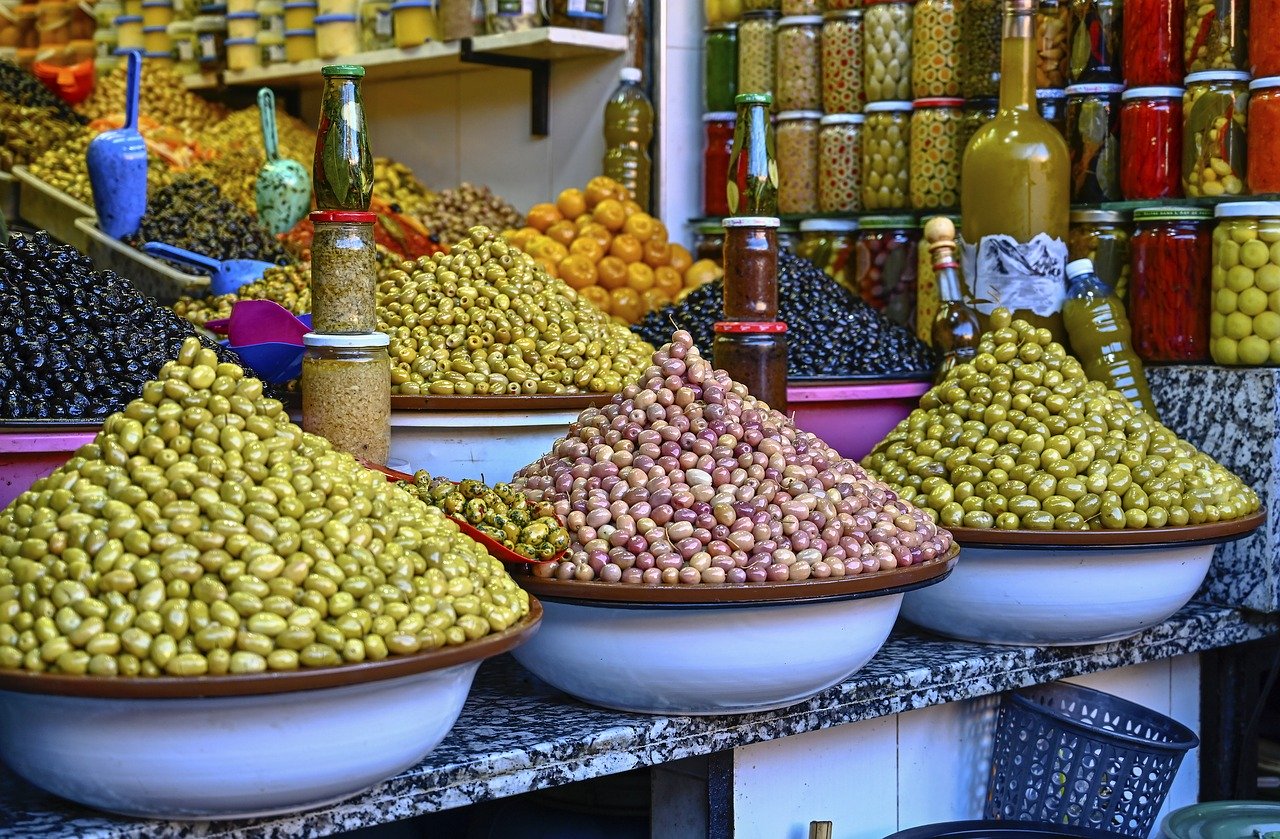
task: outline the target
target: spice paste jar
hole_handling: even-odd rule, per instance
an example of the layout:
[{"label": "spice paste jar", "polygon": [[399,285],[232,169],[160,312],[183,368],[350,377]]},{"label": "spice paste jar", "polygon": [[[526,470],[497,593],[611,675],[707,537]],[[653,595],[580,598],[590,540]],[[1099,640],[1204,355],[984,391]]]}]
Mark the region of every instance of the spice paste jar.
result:
[{"label": "spice paste jar", "polygon": [[355,211],[315,211],[309,216],[314,226],[311,279],[312,303],[312,328],[317,332],[329,334],[348,334],[374,332],[377,328],[375,293],[377,272],[373,227],[376,217],[375,213]]},{"label": "spice paste jar", "polygon": [[1249,49],[1251,70],[1255,78],[1280,76],[1280,3],[1275,0],[1253,0],[1250,5],[1250,27],[1253,35],[1249,39]]},{"label": "spice paste jar", "polygon": [[818,195],[819,211],[823,213],[852,213],[861,211],[861,138],[864,114],[827,114],[820,119],[818,177]]},{"label": "spice paste jar", "polygon": [[1130,87],[1161,86],[1180,86],[1185,75],[1183,53],[1184,0],[1125,0],[1123,20],[1123,78]]},{"label": "spice paste jar", "polygon": [[911,3],[903,0],[868,0],[864,13],[864,28],[863,90],[867,102],[907,100],[911,98],[913,11]]},{"label": "spice paste jar", "polygon": [[[960,147],[965,149],[973,135],[981,126],[995,118],[998,108],[998,103],[996,99],[986,98],[982,99],[966,99],[962,111],[960,131]],[[1065,131],[1065,116],[1064,118],[1064,133]]]},{"label": "spice paste jar", "polygon": [[1212,235],[1212,268],[1211,277],[1212,311],[1209,317],[1210,353],[1217,364],[1248,366],[1280,363],[1280,202],[1239,202],[1219,204],[1215,210],[1217,224]]},{"label": "spice paste jar", "polygon": [[1249,0],[1185,0],[1186,17],[1183,34],[1185,70],[1189,73],[1208,70],[1246,70],[1249,65],[1247,37]]},{"label": "spice paste jar", "polygon": [[823,110],[827,113],[859,113],[865,101],[862,85],[863,47],[863,12],[859,10],[845,11],[829,12],[825,15],[821,35],[821,78],[823,93]]},{"label": "spice paste jar", "polygon": [[1036,91],[1037,108],[1040,116],[1048,122],[1060,132],[1065,139],[1067,135],[1066,118],[1066,94],[1065,90],[1054,88],[1043,88]]},{"label": "spice paste jar", "polygon": [[779,182],[778,189],[778,211],[783,214],[812,214],[818,211],[818,191],[819,121],[822,115],[819,111],[782,111],[778,116],[775,138]]},{"label": "spice paste jar", "polygon": [[1072,36],[1070,63],[1070,79],[1073,84],[1096,83],[1122,83],[1122,0],[1071,0]]},{"label": "spice paste jar", "polygon": [[909,177],[910,206],[915,209],[937,210],[959,206],[959,185],[963,150],[959,145],[962,98],[927,98],[915,100],[911,121],[908,165]]},{"label": "spice paste jar", "polygon": [[775,77],[775,24],[778,19],[777,13],[769,11],[745,12],[738,28],[737,93],[766,93],[773,94]]},{"label": "spice paste jar", "polygon": [[1068,0],[1039,0],[1035,22],[1036,64],[1036,86],[1041,89],[1064,88],[1068,84],[1070,13]]},{"label": "spice paste jar", "polygon": [[[474,37],[478,32],[477,10],[475,0],[437,0],[437,12],[443,40],[455,40]],[[558,15],[563,20],[553,21],[552,25],[583,28],[576,19],[572,22],[566,18],[565,0],[552,0],[552,16]]]},{"label": "spice paste jar", "polygon": [[1067,88],[1067,140],[1071,163],[1071,202],[1076,203],[1097,203],[1121,200],[1119,181],[1119,126],[1120,96],[1124,85],[1105,83],[1074,85]]},{"label": "spice paste jar", "polygon": [[914,219],[909,216],[863,216],[855,247],[855,264],[853,278],[856,291],[868,305],[881,311],[891,320],[914,330],[916,312],[917,248],[920,230]]},{"label": "spice paste jar", "polygon": [[724,236],[724,315],[726,319],[738,321],[774,321],[777,316],[777,264],[779,219],[767,217],[731,217],[723,220]]},{"label": "spice paste jar", "polygon": [[1096,210],[1073,210],[1070,214],[1070,225],[1068,239],[1068,261],[1090,258],[1098,276],[1113,288],[1118,298],[1123,300],[1127,297],[1131,268],[1130,243],[1131,239],[1126,216],[1123,212]]},{"label": "spice paste jar", "polygon": [[716,368],[727,370],[734,380],[745,385],[751,394],[771,408],[785,412],[787,403],[787,325],[782,322],[737,322],[727,321],[714,324],[713,362]]},{"label": "spice paste jar", "polygon": [[1246,123],[1249,75],[1242,71],[1205,71],[1191,73],[1186,77],[1183,110],[1182,178],[1184,194],[1189,197],[1245,194],[1247,170],[1247,150]]},{"label": "spice paste jar", "polygon": [[1182,87],[1137,87],[1126,90],[1122,95],[1120,147],[1120,191],[1125,200],[1143,200],[1181,196]]},{"label": "spice paste jar", "polygon": [[736,118],[735,111],[718,111],[704,114],[705,140],[703,159],[703,215],[711,217],[722,217],[730,214],[726,186]]},{"label": "spice paste jar", "polygon": [[849,261],[854,249],[859,223],[854,220],[816,218],[802,220],[799,225],[800,240],[795,250],[796,254],[822,269],[830,277],[851,290],[857,292],[847,274],[851,267]]},{"label": "spice paste jar", "polygon": [[778,111],[805,110],[821,110],[822,104],[820,31],[822,23],[821,16],[797,16],[780,18],[776,31],[775,103]]},{"label": "spice paste jar", "polygon": [[386,464],[390,446],[390,361],[388,355],[389,335],[379,332],[357,335],[328,335],[309,333],[305,335],[301,380],[302,390],[303,430],[326,438],[336,447],[377,464]]},{"label": "spice paste jar", "polygon": [[961,44],[959,68],[961,89],[965,97],[971,99],[989,98],[998,96],[1001,67],[1002,0],[965,0],[960,10],[961,34]]},{"label": "spice paste jar", "polygon": [[1256,194],[1280,193],[1280,76],[1254,79],[1249,85],[1248,120],[1250,129],[1247,136],[1248,151],[1247,158],[1247,186],[1249,191]]},{"label": "spice paste jar", "polygon": [[862,199],[864,210],[905,209],[909,207],[909,155],[910,121],[913,107],[911,102],[870,102],[866,105],[861,150]]},{"label": "spice paste jar", "polygon": [[915,6],[912,29],[912,93],[917,99],[939,97],[960,97],[961,91],[958,69],[960,48],[960,22],[955,0],[918,0]]},{"label": "spice paste jar", "polygon": [[1133,331],[1134,349],[1145,362],[1203,362],[1209,359],[1209,330],[1211,251],[1210,211],[1206,208],[1167,206],[1134,210],[1135,229],[1131,244],[1132,272],[1128,301],[1129,317]]},{"label": "spice paste jar", "polygon": [[704,70],[704,111],[715,112],[733,110],[737,79],[737,24],[728,23],[709,27],[705,30],[703,42]]}]

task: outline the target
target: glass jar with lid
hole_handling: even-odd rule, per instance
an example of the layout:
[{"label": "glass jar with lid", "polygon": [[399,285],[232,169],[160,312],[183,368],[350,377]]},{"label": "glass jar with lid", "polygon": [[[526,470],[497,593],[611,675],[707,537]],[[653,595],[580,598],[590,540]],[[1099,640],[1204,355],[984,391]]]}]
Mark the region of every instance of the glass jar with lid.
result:
[{"label": "glass jar with lid", "polygon": [[829,12],[825,15],[821,35],[821,74],[823,94],[823,110],[827,113],[859,113],[865,100],[862,87],[863,39],[863,12],[859,9],[841,11]]},{"label": "glass jar with lid", "polygon": [[1121,200],[1119,181],[1119,127],[1121,84],[1093,83],[1070,86],[1067,90],[1067,140],[1071,161],[1071,202],[1076,203],[1097,203]]},{"label": "glass jar with lid", "polygon": [[780,7],[781,13],[785,16],[814,15],[821,16],[824,11],[824,4],[823,0],[781,0]]},{"label": "glass jar with lid", "polygon": [[1068,84],[1070,13],[1068,0],[1039,0],[1035,23],[1036,63],[1036,86],[1041,89],[1064,88]]},{"label": "glass jar with lid", "polygon": [[704,73],[704,110],[712,112],[733,110],[737,86],[737,24],[725,23],[707,27],[703,41]]},{"label": "glass jar with lid", "polygon": [[1144,362],[1201,362],[1209,360],[1209,328],[1211,252],[1211,211],[1201,207],[1164,206],[1136,209],[1133,215],[1135,228],[1131,244],[1132,271],[1128,301],[1134,348]]},{"label": "glass jar with lid", "polygon": [[958,207],[961,164],[964,149],[959,146],[962,98],[926,98],[915,100],[911,119],[908,168],[909,176],[910,206],[915,209],[934,210]]},{"label": "glass jar with lid", "polygon": [[913,17],[912,3],[908,0],[866,0],[864,15],[863,89],[867,102],[908,100],[911,96]]},{"label": "glass jar with lid", "polygon": [[492,34],[519,31],[525,31],[545,25],[537,0],[486,0],[485,13],[487,32]]},{"label": "glass jar with lid", "polygon": [[938,97],[958,97],[962,94],[958,70],[960,47],[960,23],[956,0],[916,0],[912,29],[912,92],[916,99]]},{"label": "glass jar with lid", "polygon": [[[479,27],[483,22],[483,9],[478,7],[474,0],[437,0],[437,13],[444,40],[455,40],[473,37],[478,33]],[[549,6],[549,14],[553,18],[552,25],[583,28],[576,18],[564,19],[574,15],[565,0],[544,0]],[[579,3],[584,9],[586,5]]]},{"label": "glass jar with lid", "polygon": [[1248,121],[1247,187],[1250,192],[1256,194],[1280,193],[1280,76],[1253,79],[1249,86]]},{"label": "glass jar with lid", "polygon": [[791,16],[778,19],[776,34],[775,83],[775,103],[778,111],[805,110],[821,110],[822,104],[820,31],[822,24],[822,16]]},{"label": "glass jar with lid", "polygon": [[796,249],[796,254],[823,269],[828,276],[857,293],[847,275],[849,258],[853,252],[859,223],[855,220],[816,218],[802,220],[799,225],[800,241]]},{"label": "glass jar with lid", "polygon": [[[360,0],[359,11],[361,34],[361,48],[365,51],[369,51],[394,48],[394,41],[392,23],[391,0]],[[283,29],[281,35],[281,45],[283,45]]]},{"label": "glass jar with lid", "polygon": [[698,224],[695,229],[694,260],[710,259],[719,265],[723,265],[723,251],[725,235],[724,228],[720,223],[708,223]]},{"label": "glass jar with lid", "polygon": [[1067,135],[1066,118],[1066,90],[1055,88],[1041,88],[1036,91],[1037,108],[1042,118],[1058,129],[1065,139]]},{"label": "glass jar with lid", "polygon": [[891,216],[864,216],[861,220],[855,248],[855,264],[853,278],[855,290],[867,304],[879,310],[887,317],[895,322],[913,329],[915,322],[917,247],[920,231],[918,224],[911,216],[895,215]]},{"label": "glass jar with lid", "polygon": [[833,11],[844,11],[858,9],[862,8],[863,0],[826,0],[825,7],[828,12]]},{"label": "glass jar with lid", "polygon": [[1280,245],[1280,202],[1235,202],[1219,204],[1214,211],[1217,223],[1212,235],[1212,270],[1211,277],[1212,311],[1209,317],[1210,353],[1216,364],[1250,366],[1280,364]]},{"label": "glass jar with lid", "polygon": [[913,106],[911,102],[883,102],[868,102],[864,109],[865,119],[863,129],[861,155],[862,201],[864,210],[905,209],[909,207],[909,176],[910,122]]},{"label": "glass jar with lid", "polygon": [[[608,0],[541,0],[543,16],[551,26],[568,27],[587,31],[602,32],[608,15]],[[443,21],[445,9],[444,4],[447,0],[442,0],[441,13]]]},{"label": "glass jar with lid", "polygon": [[1280,75],[1280,36],[1280,4],[1269,0],[1260,0],[1250,6],[1250,27],[1255,35],[1249,39],[1250,64],[1254,78],[1262,78]]},{"label": "glass jar with lid", "polygon": [[861,114],[827,114],[820,119],[819,140],[818,189],[819,211],[825,213],[854,213],[862,210],[861,181],[861,135],[865,116]]},{"label": "glass jar with lid", "polygon": [[780,12],[781,8],[781,0],[742,0],[741,6],[746,12],[759,11],[767,11]]},{"label": "glass jar with lid", "polygon": [[1115,211],[1091,210],[1073,210],[1070,214],[1070,224],[1068,240],[1068,260],[1091,259],[1098,276],[1110,285],[1121,300],[1127,297],[1131,270],[1130,259],[1130,233],[1126,213]]},{"label": "glass jar with lid", "polygon": [[961,88],[965,97],[971,99],[998,97],[1001,68],[1002,0],[965,0],[960,10],[961,32],[961,44],[959,68]]},{"label": "glass jar with lid", "polygon": [[378,464],[385,464],[389,455],[390,435],[390,389],[391,367],[388,355],[389,336],[380,332],[358,335],[326,335],[311,333],[305,334],[301,381],[302,388],[303,430],[326,438],[337,448]]},{"label": "glass jar with lid", "polygon": [[1184,19],[1182,3],[1169,0],[1125,0],[1123,19],[1123,78],[1130,87],[1165,86],[1180,86],[1185,75],[1183,55],[1183,33]]},{"label": "glass jar with lid", "polygon": [[703,215],[710,217],[724,217],[730,214],[727,193],[727,182],[729,163],[733,142],[736,111],[717,111],[704,114],[705,138],[703,161]]},{"label": "glass jar with lid", "polygon": [[1141,200],[1181,197],[1182,91],[1181,87],[1131,87],[1122,93],[1120,144],[1120,191],[1125,200]]},{"label": "glass jar with lid", "polygon": [[1073,84],[1098,83],[1122,83],[1122,0],[1071,0],[1071,29],[1072,35],[1070,68],[1070,79]]},{"label": "glass jar with lid", "polygon": [[811,214],[818,212],[818,183],[819,121],[822,115],[819,111],[782,111],[778,115],[775,137],[779,184],[778,189],[778,212],[789,215]]},{"label": "glass jar with lid", "polygon": [[744,12],[738,28],[737,93],[764,93],[773,94],[775,78],[775,26],[779,14],[771,11]]},{"label": "glass jar with lid", "polygon": [[1183,34],[1185,70],[1189,73],[1208,70],[1245,70],[1249,68],[1248,45],[1249,0],[1187,0],[1185,7],[1186,14]]},{"label": "glass jar with lid", "polygon": [[1182,181],[1186,196],[1195,197],[1245,194],[1247,169],[1247,148],[1246,125],[1249,75],[1245,71],[1195,71],[1186,77],[1183,104]]}]

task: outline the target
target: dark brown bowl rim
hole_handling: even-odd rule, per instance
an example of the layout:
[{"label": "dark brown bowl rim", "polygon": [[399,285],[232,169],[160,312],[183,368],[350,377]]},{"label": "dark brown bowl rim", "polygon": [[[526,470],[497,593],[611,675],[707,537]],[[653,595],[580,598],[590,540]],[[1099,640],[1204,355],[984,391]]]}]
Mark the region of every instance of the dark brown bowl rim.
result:
[{"label": "dark brown bowl rim", "polygon": [[514,410],[530,411],[539,410],[573,410],[580,411],[589,407],[599,407],[609,402],[615,394],[557,394],[505,395],[415,395],[393,394],[391,398],[392,411],[491,411]]},{"label": "dark brown bowl rim", "polygon": [[1137,548],[1176,544],[1192,545],[1234,540],[1246,536],[1266,521],[1266,510],[1260,510],[1251,515],[1229,521],[1187,526],[1146,529],[1089,531],[1050,531],[947,528],[961,546],[992,548],[1036,547],[1065,549],[1107,547],[1128,547]]}]

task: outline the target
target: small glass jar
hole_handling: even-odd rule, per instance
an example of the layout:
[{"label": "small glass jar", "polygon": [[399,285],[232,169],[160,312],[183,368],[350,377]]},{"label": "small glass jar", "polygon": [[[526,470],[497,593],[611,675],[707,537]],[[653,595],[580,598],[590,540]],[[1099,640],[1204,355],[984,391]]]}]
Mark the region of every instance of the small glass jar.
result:
[{"label": "small glass jar", "polygon": [[819,140],[818,189],[819,211],[823,213],[856,213],[862,210],[861,179],[861,138],[864,114],[827,114],[820,119]]},{"label": "small glass jar", "polygon": [[1247,146],[1246,124],[1249,75],[1241,71],[1206,71],[1190,73],[1186,78],[1183,107],[1182,181],[1186,197],[1234,195],[1246,194]]},{"label": "small glass jar", "polygon": [[927,98],[915,100],[911,119],[909,153],[910,206],[921,211],[959,207],[959,187],[963,149],[959,145],[962,98]]},{"label": "small glass jar", "polygon": [[193,22],[198,46],[198,59],[200,72],[206,74],[221,72],[224,67],[225,51],[224,43],[226,36],[226,22],[224,16],[202,15],[196,17]]},{"label": "small glass jar", "polygon": [[1219,204],[1214,211],[1217,223],[1212,235],[1212,266],[1211,277],[1212,311],[1209,317],[1210,352],[1214,362],[1225,365],[1250,366],[1280,364],[1280,202],[1235,202]]},{"label": "small glass jar", "polygon": [[172,42],[168,34],[166,26],[157,26],[155,27],[144,27],[144,48],[146,52],[170,52],[172,49]]},{"label": "small glass jar", "polygon": [[1125,0],[1123,19],[1123,77],[1130,87],[1165,86],[1180,86],[1185,75],[1183,57],[1183,30],[1184,24],[1183,3],[1170,0]]},{"label": "small glass jar", "polygon": [[[144,38],[142,20],[141,15],[122,15],[117,17],[114,25],[117,35],[118,48],[125,50],[142,50],[144,46]],[[223,38],[225,38],[225,18],[219,16]]]},{"label": "small glass jar", "polygon": [[[440,26],[443,40],[456,40],[473,37],[478,34],[483,16],[482,10],[477,9],[476,0],[438,0],[437,6]],[[558,0],[553,6],[565,4],[566,0]],[[576,25],[567,23],[554,23],[553,25]],[[553,15],[557,11],[553,7]]]},{"label": "small glass jar", "polygon": [[[368,212],[373,191],[374,171],[360,82],[365,74],[364,67],[356,65],[326,65],[320,70],[325,84],[322,89],[312,171],[312,181],[315,204],[320,211]],[[359,216],[333,218],[359,220]]]},{"label": "small glass jar", "polygon": [[741,4],[745,12],[762,11],[767,11],[780,12],[781,6],[781,0],[742,0]]},{"label": "small glass jar", "polygon": [[1070,20],[1070,11],[1067,0],[1039,0],[1035,22],[1036,62],[1036,87],[1042,89],[1064,89],[1068,82],[1070,50],[1069,46]]},{"label": "small glass jar", "polygon": [[1127,89],[1122,95],[1120,142],[1120,190],[1124,200],[1142,200],[1181,197],[1182,125],[1182,98],[1185,91],[1180,87],[1136,87]]},{"label": "small glass jar", "polygon": [[1122,83],[1122,0],[1071,0],[1072,32],[1070,79],[1073,84]]},{"label": "small glass jar", "polygon": [[959,67],[961,88],[965,97],[971,99],[998,97],[1001,68],[1002,0],[965,0],[960,11],[961,32],[962,36]]},{"label": "small glass jar", "polygon": [[393,18],[393,32],[396,46],[403,49],[420,45],[428,41],[438,41],[443,39],[438,16],[435,10],[435,0],[396,0],[391,7]]},{"label": "small glass jar", "polygon": [[879,38],[863,37],[863,89],[867,102],[908,100],[911,96],[911,89],[913,22],[913,6],[905,0],[867,0],[864,15],[864,25],[867,33],[879,33]]},{"label": "small glass jar", "polygon": [[819,121],[823,114],[817,111],[782,111],[778,116],[775,138],[779,182],[778,193],[778,211],[783,214],[792,215],[812,214],[818,212],[818,193]]},{"label": "small glass jar", "polygon": [[249,38],[227,38],[225,42],[227,56],[226,61],[228,70],[236,72],[255,69],[261,66],[261,54],[257,44],[256,36]]},{"label": "small glass jar", "polygon": [[861,228],[856,241],[854,278],[855,290],[867,304],[879,310],[891,320],[914,330],[916,312],[917,248],[920,230],[916,221],[911,216],[865,216],[860,219]]},{"label": "small glass jar", "polygon": [[360,51],[359,24],[356,15],[317,15],[315,19],[316,44],[319,57],[323,59],[331,59],[355,54]]},{"label": "small glass jar", "polygon": [[144,28],[156,26],[166,27],[173,21],[173,5],[171,0],[145,0],[142,4],[142,11]]},{"label": "small glass jar", "polygon": [[725,235],[723,226],[717,223],[707,223],[698,225],[695,229],[694,254],[694,260],[711,260],[722,266]]},{"label": "small glass jar", "polygon": [[775,104],[778,111],[805,110],[820,110],[822,106],[821,61],[820,35],[822,20],[821,16],[797,16],[779,18],[776,32],[775,89]]},{"label": "small glass jar", "polygon": [[367,334],[346,336],[309,333],[305,335],[301,382],[302,388],[303,430],[327,438],[337,448],[377,464],[385,464],[389,456],[390,440],[390,388],[391,366],[388,354],[389,336],[379,331]]},{"label": "small glass jar", "polygon": [[1211,213],[1207,208],[1167,206],[1134,210],[1135,229],[1131,244],[1132,273],[1128,301],[1134,348],[1144,362],[1203,362],[1209,360],[1209,327],[1211,255]]},{"label": "small glass jar", "polygon": [[739,321],[772,321],[777,319],[777,264],[779,219],[767,217],[732,217],[723,220],[724,236],[724,266],[726,274],[724,285],[723,311],[725,319]]},{"label": "small glass jar", "polygon": [[745,384],[752,395],[761,400],[770,408],[785,412],[787,401],[787,324],[778,321],[766,322],[737,322],[727,321],[714,324],[713,360],[716,367],[727,370],[735,380]]},{"label": "small glass jar", "polygon": [[[1183,34],[1185,71],[1191,73],[1208,70],[1247,70],[1249,66],[1248,45],[1249,0],[1187,0],[1185,7],[1186,16]],[[1270,33],[1272,40],[1276,33]]]},{"label": "small glass jar", "polygon": [[855,10],[829,12],[825,15],[821,35],[823,109],[827,114],[859,113],[865,101],[862,86],[863,38],[863,11]]},{"label": "small glass jar", "polygon": [[315,31],[311,28],[301,30],[286,30],[285,37],[285,55],[288,62],[299,62],[318,58]]},{"label": "small glass jar", "polygon": [[1272,0],[1254,0],[1250,5],[1250,27],[1254,36],[1249,38],[1250,63],[1253,76],[1257,78],[1280,76],[1280,4]]},{"label": "small glass jar", "polygon": [[268,35],[273,38],[278,38],[283,45],[283,37],[286,30],[283,3],[278,0],[259,0],[256,7],[259,18],[259,35]]},{"label": "small glass jar", "polygon": [[916,98],[957,97],[962,95],[958,70],[960,47],[960,21],[955,0],[918,0],[914,9],[912,40],[912,92]]},{"label": "small glass jar", "polygon": [[1041,117],[1047,121],[1060,132],[1065,139],[1067,135],[1066,112],[1066,94],[1065,90],[1054,88],[1043,88],[1036,91],[1037,107]]},{"label": "small glass jar", "polygon": [[493,34],[530,30],[544,25],[544,20],[536,0],[487,0],[485,8],[487,32]]},{"label": "small glass jar", "polygon": [[704,114],[705,138],[703,158],[703,215],[710,217],[725,217],[730,213],[726,191],[729,162],[732,149],[736,113],[732,111],[718,111]]},{"label": "small glass jar", "polygon": [[759,11],[744,13],[738,31],[737,90],[741,93],[764,93],[773,94],[775,77],[775,26],[778,16],[776,12]]},{"label": "small glass jar", "polygon": [[1119,181],[1119,127],[1121,84],[1097,83],[1076,85],[1067,88],[1067,141],[1071,162],[1071,202],[1076,203],[1097,203],[1121,200]]},{"label": "small glass jar", "polygon": [[[236,39],[255,38],[260,26],[257,11],[244,12],[230,13],[226,16],[227,26],[227,39]],[[163,32],[163,26],[158,29]]]},{"label": "small glass jar", "polygon": [[729,23],[706,27],[703,42],[704,70],[704,110],[709,112],[730,111],[734,109],[734,99],[737,89],[737,24]]},{"label": "small glass jar", "polygon": [[805,219],[799,223],[800,241],[796,249],[796,254],[823,269],[827,275],[852,291],[857,292],[848,276],[849,267],[848,262],[854,250],[859,224],[856,220],[834,219]]},{"label": "small glass jar", "polygon": [[821,15],[824,10],[824,5],[823,0],[781,0],[780,7],[781,13],[785,16],[816,15]]},{"label": "small glass jar", "polygon": [[375,218],[373,213],[344,211],[318,211],[310,214],[314,229],[311,282],[312,300],[312,326],[316,331],[328,334],[351,334],[372,332],[377,329],[376,294],[377,271],[373,227]]},{"label": "small glass jar", "polygon": [[293,30],[306,30],[313,29],[318,5],[317,0],[289,0],[283,4],[286,31]]},{"label": "small glass jar", "polygon": [[1068,240],[1068,260],[1090,259],[1099,278],[1108,283],[1123,301],[1127,296],[1130,277],[1130,232],[1126,216],[1123,212],[1095,210],[1073,210],[1070,214],[1070,226]]},{"label": "small glass jar", "polygon": [[176,74],[182,76],[200,73],[198,58],[198,44],[194,24],[190,21],[175,21],[166,27],[173,45],[176,63],[174,69]]},{"label": "small glass jar", "polygon": [[388,49],[395,47],[391,6],[391,0],[360,0],[359,12],[361,35],[361,48],[365,51]]},{"label": "small glass jar", "polygon": [[1280,76],[1253,79],[1249,86],[1248,121],[1247,187],[1250,192],[1256,194],[1280,193]]},{"label": "small glass jar", "polygon": [[998,101],[994,99],[966,99],[962,111],[960,134],[960,147],[965,149],[974,134],[984,124],[995,118],[998,108]]},{"label": "small glass jar", "polygon": [[864,110],[865,116],[861,149],[862,203],[865,210],[905,209],[909,207],[910,123],[913,107],[911,102],[869,102]]}]

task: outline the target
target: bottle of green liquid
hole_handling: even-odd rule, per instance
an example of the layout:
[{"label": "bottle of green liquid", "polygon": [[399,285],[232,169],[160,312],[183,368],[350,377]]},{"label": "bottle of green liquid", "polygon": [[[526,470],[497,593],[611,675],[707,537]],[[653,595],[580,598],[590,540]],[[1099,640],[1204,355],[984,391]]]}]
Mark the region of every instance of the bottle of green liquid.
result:
[{"label": "bottle of green liquid", "polygon": [[604,115],[604,136],[607,148],[603,161],[603,174],[613,179],[628,189],[637,203],[648,213],[650,206],[651,160],[648,148],[654,134],[654,113],[652,104],[641,85],[642,73],[638,68],[626,67],[620,71],[620,83],[606,104]]}]

